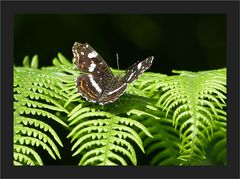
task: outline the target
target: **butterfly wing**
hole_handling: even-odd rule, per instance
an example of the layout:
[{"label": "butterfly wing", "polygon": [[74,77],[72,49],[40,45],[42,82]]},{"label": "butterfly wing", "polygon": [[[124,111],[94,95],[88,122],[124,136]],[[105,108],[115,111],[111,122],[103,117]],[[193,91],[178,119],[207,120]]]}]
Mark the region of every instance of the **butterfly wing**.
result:
[{"label": "butterfly wing", "polygon": [[74,62],[78,69],[82,72],[89,73],[95,76],[101,76],[104,80],[113,78],[113,75],[110,69],[106,63],[100,55],[88,44],[87,43],[83,44],[76,42],[75,42],[73,47],[72,50],[74,57]]},{"label": "butterfly wing", "polygon": [[150,57],[149,57],[140,62],[134,64],[131,68],[127,70],[126,74],[123,76],[122,81],[124,83],[130,83],[137,79],[139,75],[140,75],[145,71],[151,67],[154,57],[152,56]]},{"label": "butterfly wing", "polygon": [[106,85],[103,80],[100,80],[100,77],[92,75],[93,74],[84,74],[79,76],[76,81],[77,85],[78,92],[88,101],[93,102],[98,102],[99,99],[102,94],[104,86]]},{"label": "butterfly wing", "polygon": [[138,78],[138,76],[148,69],[149,69],[152,64],[152,62],[154,58],[155,57],[151,56],[140,62],[135,63],[132,67],[129,68],[126,73],[122,78],[118,77],[116,77],[111,81],[108,83],[101,96],[99,100],[99,103],[105,104],[108,103],[113,102],[116,100],[123,94],[127,87],[127,84],[132,82],[133,81]]},{"label": "butterfly wing", "polygon": [[119,77],[115,77],[114,79],[107,84],[99,100],[99,104],[105,105],[103,104],[111,103],[115,101],[123,94],[127,87],[127,83],[123,83]]}]

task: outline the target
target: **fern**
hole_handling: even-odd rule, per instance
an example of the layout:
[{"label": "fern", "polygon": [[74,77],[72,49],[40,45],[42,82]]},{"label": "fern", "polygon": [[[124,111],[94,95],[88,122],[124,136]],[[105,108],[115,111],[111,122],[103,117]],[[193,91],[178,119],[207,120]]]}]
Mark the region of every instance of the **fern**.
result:
[{"label": "fern", "polygon": [[[102,106],[85,101],[77,92],[75,81],[80,72],[64,56],[59,53],[57,58],[53,59],[53,66],[38,69],[38,61],[37,56],[33,57],[30,64],[29,58],[25,57],[22,67],[14,67],[14,165],[44,165],[39,151],[39,147],[47,151],[53,159],[62,158],[58,146],[64,147],[62,143],[63,138],[58,137],[56,124],[69,131],[67,137],[71,139],[72,156],[79,159],[79,165],[137,165],[141,151],[144,155],[145,164],[156,165],[202,165],[208,157],[209,163],[226,164],[226,69],[199,72],[173,71],[180,75],[169,76],[156,73],[145,73],[136,81],[128,86],[127,92],[115,103]],[[113,70],[113,74],[119,74],[124,71]]]},{"label": "fern", "polygon": [[162,120],[154,120],[152,119],[144,120],[143,123],[149,130],[153,136],[153,138],[150,138],[145,136],[143,140],[144,148],[146,149],[146,153],[147,157],[151,159],[148,164],[153,165],[159,165],[163,166],[170,165],[179,165],[179,160],[178,160],[180,145],[179,135],[177,131],[172,127],[172,123],[171,119],[163,118],[160,119]]},{"label": "fern", "polygon": [[[130,103],[127,99],[127,106],[122,99],[119,105],[111,104],[102,109],[95,105],[81,100],[80,94],[76,92],[75,78],[80,74],[72,72],[73,76],[72,80],[65,81],[67,88],[69,91],[68,95],[68,100],[65,102],[64,107],[80,103],[74,107],[68,116],[70,122],[69,127],[74,126],[69,135],[67,136],[72,138],[71,142],[75,142],[71,150],[76,150],[73,154],[73,156],[79,154],[83,155],[78,165],[127,165],[129,161],[136,166],[137,160],[134,148],[132,142],[133,142],[144,152],[142,141],[138,134],[135,132],[134,127],[141,129],[146,135],[151,136],[147,129],[140,123],[130,118],[129,116],[139,115],[137,116],[147,115],[150,117],[157,117],[148,112],[142,112],[145,110],[139,110],[141,105],[136,105],[140,101],[143,105],[141,108],[145,108],[148,104],[142,99],[136,102]],[[55,65],[64,69],[65,65],[60,60],[55,59]]]},{"label": "fern", "polygon": [[226,120],[226,112],[221,110],[218,110],[218,113],[221,114],[217,116],[217,119],[215,116],[215,125],[213,131],[213,138],[210,143],[208,147],[208,151],[207,155],[210,159],[212,164],[213,163],[214,163],[218,165],[226,165],[227,163],[226,158],[227,152],[226,145],[226,125],[227,127]]},{"label": "fern", "polygon": [[138,121],[134,120],[134,116],[147,116],[151,118],[155,116],[149,112],[141,113],[134,111],[129,107],[134,108],[134,101],[130,104],[126,104],[122,98],[120,104],[111,104],[102,108],[98,106],[87,103],[81,103],[74,108],[69,114],[70,127],[74,126],[69,135],[67,136],[72,138],[71,142],[75,142],[72,148],[72,150],[78,149],[74,152],[73,156],[79,154],[83,155],[78,165],[128,165],[129,161],[134,165],[137,165],[137,159],[135,150],[133,142],[145,153],[140,135],[136,132],[139,128],[143,133],[149,137],[152,137],[146,128]]},{"label": "fern", "polygon": [[195,162],[206,159],[205,150],[213,135],[213,128],[219,117],[221,112],[224,112],[226,95],[226,73],[224,69],[222,70],[217,70],[202,72],[198,72],[198,73],[182,71],[179,76],[166,77],[158,81],[157,85],[153,84],[148,86],[145,90],[153,89],[157,90],[161,89],[161,94],[156,106],[162,107],[166,112],[166,117],[170,113],[172,113],[173,125],[179,131],[181,139],[180,154],[179,158],[183,164],[195,163]]},{"label": "fern", "polygon": [[[119,164],[123,165],[127,165],[126,159],[123,158],[119,153],[128,157],[135,166],[137,162],[135,151],[133,147],[130,142],[125,139],[130,139],[138,145],[144,153],[144,150],[141,139],[137,133],[132,129],[132,126],[138,127],[144,131],[146,135],[151,136],[151,135],[144,126],[140,123],[136,121],[129,118],[120,117],[106,112],[100,111],[90,107],[85,107],[79,110],[78,117],[73,119],[69,118],[72,122],[69,125],[77,124],[70,133],[68,137],[73,137],[71,141],[77,140],[72,148],[73,151],[76,147],[80,146],[76,152],[72,155],[76,155],[84,151],[84,149],[92,149],[84,154],[79,164],[82,165],[94,164],[95,165],[115,165]],[[84,111],[84,113],[81,112]]]},{"label": "fern", "polygon": [[52,158],[56,159],[56,157],[61,158],[57,145],[63,146],[61,141],[54,129],[47,123],[49,119],[57,122],[66,127],[68,127],[66,123],[56,115],[56,112],[69,113],[62,105],[63,101],[65,101],[67,96],[63,90],[62,92],[63,84],[51,74],[45,71],[37,69],[38,64],[37,56],[34,56],[30,66],[29,63],[29,59],[27,56],[23,61],[24,67],[15,67],[14,70],[14,164],[19,165],[43,165],[42,159],[35,150],[35,148],[40,146],[49,153]]}]

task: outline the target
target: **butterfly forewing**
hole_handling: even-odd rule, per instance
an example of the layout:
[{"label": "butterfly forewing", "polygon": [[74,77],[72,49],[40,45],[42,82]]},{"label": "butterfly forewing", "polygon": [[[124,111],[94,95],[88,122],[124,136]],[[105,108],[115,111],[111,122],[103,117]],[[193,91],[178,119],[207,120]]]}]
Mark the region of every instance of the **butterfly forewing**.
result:
[{"label": "butterfly forewing", "polygon": [[126,83],[130,83],[137,79],[139,75],[140,75],[145,71],[151,67],[154,57],[152,56],[150,57],[149,57],[142,61],[134,64],[130,69],[128,69],[126,73],[123,77],[122,82]]},{"label": "butterfly forewing", "polygon": [[76,42],[75,43],[72,49],[74,57],[74,62],[78,69],[82,72],[90,73],[96,76],[96,75],[106,79],[113,78],[113,75],[110,69],[106,63],[100,55],[88,44],[87,43],[83,44]]}]

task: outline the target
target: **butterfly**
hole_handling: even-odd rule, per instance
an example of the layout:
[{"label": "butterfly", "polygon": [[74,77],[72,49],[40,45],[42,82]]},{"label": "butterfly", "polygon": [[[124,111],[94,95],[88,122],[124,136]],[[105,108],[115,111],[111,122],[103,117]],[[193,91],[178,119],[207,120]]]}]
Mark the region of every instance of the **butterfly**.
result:
[{"label": "butterfly", "polygon": [[76,66],[83,74],[78,77],[76,81],[77,87],[78,92],[80,92],[81,96],[90,102],[99,103],[97,104],[103,105],[114,102],[123,94],[127,87],[128,83],[130,83],[137,79],[142,73],[151,67],[154,57],[152,56],[149,57],[140,62],[137,62],[128,69],[126,70],[126,74],[122,76],[117,76],[115,77],[107,64],[99,54],[87,43],[82,44],[82,43],[75,42],[72,48],[74,58],[74,62]]}]

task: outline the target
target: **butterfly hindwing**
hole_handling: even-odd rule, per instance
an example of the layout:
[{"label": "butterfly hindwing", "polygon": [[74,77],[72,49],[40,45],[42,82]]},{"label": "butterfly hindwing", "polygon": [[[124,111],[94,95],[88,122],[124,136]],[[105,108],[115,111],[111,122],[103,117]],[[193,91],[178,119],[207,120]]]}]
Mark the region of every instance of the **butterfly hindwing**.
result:
[{"label": "butterfly hindwing", "polygon": [[103,91],[104,83],[100,81],[100,78],[91,74],[85,74],[80,76],[79,76],[76,81],[77,85],[77,88],[80,93],[83,97],[89,101],[94,102],[98,102],[98,100],[100,97]]},{"label": "butterfly hindwing", "polygon": [[122,83],[121,78],[117,76],[118,77],[115,77],[112,81],[107,84],[102,94],[100,99],[99,100],[100,104],[104,104],[108,103],[113,102],[116,100],[123,94],[127,87],[127,83]]}]

